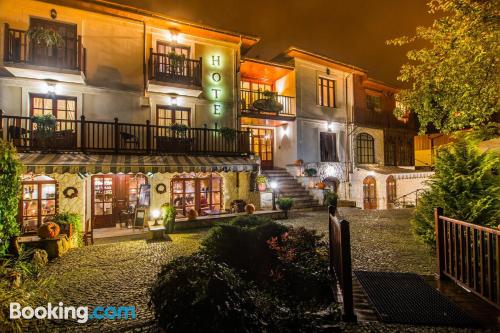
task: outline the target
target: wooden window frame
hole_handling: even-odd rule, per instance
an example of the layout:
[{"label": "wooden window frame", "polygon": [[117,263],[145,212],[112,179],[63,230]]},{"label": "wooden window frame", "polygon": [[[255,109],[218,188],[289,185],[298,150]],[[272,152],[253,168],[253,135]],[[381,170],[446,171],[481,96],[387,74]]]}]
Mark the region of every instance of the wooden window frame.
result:
[{"label": "wooden window frame", "polygon": [[[375,112],[381,112],[382,110],[382,99],[380,95],[379,94],[367,93],[366,96],[366,107],[368,111]],[[372,103],[373,101],[373,99],[378,99],[378,106],[376,105],[377,103]]]},{"label": "wooden window frame", "polygon": [[[337,162],[339,161],[338,157],[337,146],[337,137],[336,133],[328,132],[320,132],[320,161],[323,162]],[[324,143],[323,137],[331,137],[332,141],[331,145],[333,149],[332,153],[327,153],[324,146],[323,147]]]},{"label": "wooden window frame", "polygon": [[[336,108],[336,80],[328,78],[322,76],[318,76],[317,81],[317,105],[324,107]],[[325,101],[325,97],[323,91],[324,86],[327,88],[326,104]],[[332,86],[329,86],[331,82]]]},{"label": "wooden window frame", "polygon": [[[191,108],[187,107],[176,106],[170,105],[157,105],[156,108],[156,125],[159,126],[171,126],[169,125],[160,125],[160,119],[167,119],[171,119],[171,124],[177,123],[175,111],[180,111],[189,113],[188,114],[188,122],[187,126],[191,128],[191,119],[192,115]],[[169,110],[173,113],[171,118],[166,117],[162,117],[160,118],[160,110]]]},{"label": "wooden window frame", "polygon": [[358,164],[375,164],[375,150],[374,137],[367,133],[359,133],[356,138],[356,160]]},{"label": "wooden window frame", "polygon": [[[26,200],[23,198],[24,190],[24,185],[32,185],[37,186],[38,196],[36,200],[37,202],[37,225],[39,228],[42,223],[42,216],[54,216],[58,214],[59,208],[58,191],[59,193],[59,183],[55,180],[25,180],[21,182],[22,186],[23,192],[19,201],[18,221],[23,232],[24,209],[23,205]],[[51,200],[53,199],[42,199],[42,186],[48,184],[55,185],[55,194],[54,198],[55,204],[55,208],[54,215],[42,215],[41,205],[43,200]]]},{"label": "wooden window frame", "polygon": [[[188,51],[187,52],[186,60],[187,59],[189,59],[191,54],[191,46],[190,46],[183,44],[165,41],[161,40],[157,40],[156,43],[156,52],[159,54],[167,54],[171,52],[173,52],[177,54],[183,54],[185,53],[177,53],[175,49],[180,49]],[[165,49],[169,48],[173,48],[175,50],[170,52],[160,53],[159,51],[159,47],[161,46],[165,47]]]},{"label": "wooden window frame", "polygon": [[[60,119],[61,118],[57,118],[57,101],[61,100],[65,100],[66,102],[70,100],[75,102],[75,108],[74,112],[76,117],[72,120],[77,120],[78,114],[78,112],[77,97],[61,95],[49,94],[45,94],[31,93],[29,94],[30,102],[30,116],[34,115],[34,98],[51,99],[52,101],[52,114],[56,119]],[[65,119],[61,119],[64,120],[68,120],[67,118]],[[66,112],[67,114],[67,110],[65,110]]]}]

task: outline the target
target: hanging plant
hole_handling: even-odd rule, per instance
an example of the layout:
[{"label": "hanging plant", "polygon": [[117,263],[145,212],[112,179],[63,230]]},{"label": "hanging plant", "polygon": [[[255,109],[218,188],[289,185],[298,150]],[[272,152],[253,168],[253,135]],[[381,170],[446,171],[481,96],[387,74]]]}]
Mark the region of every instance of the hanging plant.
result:
[{"label": "hanging plant", "polygon": [[253,107],[256,109],[261,111],[272,112],[278,113],[283,110],[283,106],[277,99],[278,96],[276,92],[274,92],[266,90],[262,94],[264,98],[259,99],[255,101],[254,100]]},{"label": "hanging plant", "polygon": [[36,44],[41,45],[45,45],[46,47],[61,46],[63,45],[64,41],[63,37],[59,34],[56,30],[39,26],[35,26],[28,30],[27,35],[30,40]]},{"label": "hanging plant", "polygon": [[175,134],[179,136],[185,136],[189,128],[188,126],[184,124],[179,124],[175,123],[171,125],[170,128],[174,133]]},{"label": "hanging plant", "polygon": [[231,141],[235,139],[236,137],[236,130],[232,128],[224,127],[223,127],[219,129],[220,134],[221,132],[222,137],[228,141]]},{"label": "hanging plant", "polygon": [[185,61],[186,57],[184,54],[178,54],[174,52],[169,52],[167,55],[168,59],[169,57],[169,62],[172,67],[177,68],[182,66]]}]

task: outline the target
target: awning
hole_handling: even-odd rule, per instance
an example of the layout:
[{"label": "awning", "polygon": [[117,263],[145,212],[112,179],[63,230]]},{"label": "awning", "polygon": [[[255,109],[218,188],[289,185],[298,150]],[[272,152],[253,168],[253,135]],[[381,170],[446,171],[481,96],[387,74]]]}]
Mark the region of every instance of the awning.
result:
[{"label": "awning", "polygon": [[20,158],[25,167],[26,172],[51,174],[50,173],[145,173],[190,172],[231,171],[252,171],[257,170],[258,166],[257,161],[249,158],[243,157],[188,156],[184,155],[174,156],[151,156],[129,155],[114,155],[62,154],[20,153]]}]

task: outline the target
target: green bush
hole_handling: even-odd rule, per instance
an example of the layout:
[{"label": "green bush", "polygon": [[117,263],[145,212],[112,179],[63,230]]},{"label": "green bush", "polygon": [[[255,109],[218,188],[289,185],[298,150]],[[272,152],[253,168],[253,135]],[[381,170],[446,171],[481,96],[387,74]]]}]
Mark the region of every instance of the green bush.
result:
[{"label": "green bush", "polygon": [[491,227],[496,227],[500,222],[500,178],[499,173],[500,157],[492,152],[479,152],[477,148],[477,141],[467,137],[461,137],[454,143],[439,150],[436,158],[435,173],[429,181],[429,189],[420,198],[412,220],[413,230],[428,244],[435,247],[434,218],[433,213],[435,207],[442,207],[446,216],[475,224]]},{"label": "green bush", "polygon": [[288,218],[288,211],[292,208],[294,203],[294,199],[289,197],[282,197],[277,200],[276,203],[281,210],[285,212],[285,217]]},{"label": "green bush", "polygon": [[325,206],[332,206],[337,207],[338,195],[336,192],[330,191],[325,191],[324,194],[323,202]]},{"label": "green bush", "polygon": [[247,288],[235,272],[224,264],[215,262],[205,255],[195,254],[190,256],[178,258],[163,266],[150,291],[150,306],[154,309],[156,318],[161,328],[168,332],[261,332],[259,314]]},{"label": "green bush", "polygon": [[64,213],[59,213],[54,216],[54,222],[60,225],[73,225],[73,237],[79,247],[83,245],[82,234],[83,236],[82,224],[80,215],[75,213],[63,212]]},{"label": "green bush", "polygon": [[309,177],[313,177],[317,175],[317,170],[314,168],[307,168],[304,170],[304,174]]},{"label": "green bush", "polygon": [[253,227],[264,224],[272,221],[269,218],[256,216],[257,215],[241,215],[232,219],[229,224],[232,225],[242,227]]},{"label": "green bush", "polygon": [[19,235],[19,225],[16,219],[18,211],[19,200],[21,193],[21,180],[22,166],[17,153],[12,144],[0,139],[0,226],[0,256],[6,252],[10,237]]},{"label": "green bush", "polygon": [[163,221],[165,228],[166,232],[169,233],[173,232],[175,228],[175,220],[177,213],[177,212],[175,207],[167,203],[166,203],[161,206],[162,215],[163,217]]},{"label": "green bush", "polygon": [[279,236],[288,230],[286,226],[273,222],[267,222],[253,227],[242,227],[235,225],[220,225],[212,229],[210,233],[202,243],[202,252],[208,255],[218,262],[224,263],[239,271],[243,271],[246,276],[251,279],[268,278],[271,268],[275,263],[276,258],[267,244],[267,240]]}]

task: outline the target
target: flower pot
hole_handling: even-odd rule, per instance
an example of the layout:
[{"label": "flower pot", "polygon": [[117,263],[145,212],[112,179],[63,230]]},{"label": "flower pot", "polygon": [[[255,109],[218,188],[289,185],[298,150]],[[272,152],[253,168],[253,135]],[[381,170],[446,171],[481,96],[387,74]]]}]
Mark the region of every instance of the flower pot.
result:
[{"label": "flower pot", "polygon": [[258,190],[261,192],[267,191],[266,190],[267,187],[265,183],[260,183],[262,184],[258,184]]}]

